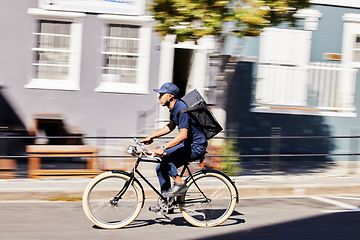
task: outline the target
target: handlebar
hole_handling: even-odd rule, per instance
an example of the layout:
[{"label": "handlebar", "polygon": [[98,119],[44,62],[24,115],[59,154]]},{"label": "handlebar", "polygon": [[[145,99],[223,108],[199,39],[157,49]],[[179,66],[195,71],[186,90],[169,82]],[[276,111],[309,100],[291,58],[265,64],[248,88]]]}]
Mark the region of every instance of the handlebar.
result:
[{"label": "handlebar", "polygon": [[155,158],[154,156],[154,152],[150,152],[146,149],[142,143],[138,141],[136,137],[133,138],[137,145],[141,147],[141,151],[137,151],[137,150],[136,146],[129,146],[127,152],[128,150],[128,153],[134,156],[141,155],[139,154],[144,154],[146,156],[151,158]]},{"label": "handlebar", "polygon": [[149,152],[143,145],[144,144],[142,144],[138,141],[136,137],[133,138],[136,143],[144,150],[142,151]]}]

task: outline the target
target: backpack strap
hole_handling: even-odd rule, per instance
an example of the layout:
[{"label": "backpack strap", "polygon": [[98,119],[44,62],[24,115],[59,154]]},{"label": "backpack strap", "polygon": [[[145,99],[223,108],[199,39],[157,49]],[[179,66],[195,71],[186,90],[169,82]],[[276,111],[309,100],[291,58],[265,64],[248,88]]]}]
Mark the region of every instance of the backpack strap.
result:
[{"label": "backpack strap", "polygon": [[[183,113],[190,112],[195,112],[199,110],[203,110],[205,109],[203,101],[201,101],[199,102],[193,106],[179,111],[177,115],[178,116]],[[191,115],[193,114],[190,114],[190,117],[192,117],[198,126],[203,129],[203,128],[211,130],[215,130],[218,129],[218,126],[214,125],[205,125],[200,123],[197,118]]]},{"label": "backpack strap", "polygon": [[180,110],[177,115],[178,116],[183,113],[188,112],[196,111],[199,110],[204,109],[202,102],[200,102],[195,105],[186,109]]}]

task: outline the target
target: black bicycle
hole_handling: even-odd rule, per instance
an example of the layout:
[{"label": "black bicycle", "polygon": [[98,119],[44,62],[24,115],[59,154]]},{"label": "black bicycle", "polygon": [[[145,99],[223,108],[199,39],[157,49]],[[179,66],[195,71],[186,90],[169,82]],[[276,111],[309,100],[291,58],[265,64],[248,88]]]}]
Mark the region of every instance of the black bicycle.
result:
[{"label": "black bicycle", "polygon": [[192,225],[202,227],[210,227],[219,225],[228,219],[231,215],[239,199],[238,191],[233,181],[224,173],[220,171],[207,169],[202,170],[192,173],[189,168],[189,164],[185,164],[181,172],[181,178],[187,170],[188,175],[185,181],[188,187],[187,191],[179,196],[170,198],[165,198],[161,194],[141,173],[137,168],[141,162],[146,162],[159,163],[161,159],[149,154],[143,145],[134,137],[135,142],[140,146],[141,150],[139,152],[136,146],[129,146],[128,152],[137,157],[133,169],[130,173],[120,170],[112,170],[101,174],[96,177],[89,183],[84,192],[82,201],[83,209],[87,217],[92,223],[101,228],[110,229],[122,228],[129,224],[136,219],[144,204],[145,196],[143,187],[135,175],[136,174],[144,180],[159,197],[158,205],[165,216],[171,208],[179,208],[184,218]]}]

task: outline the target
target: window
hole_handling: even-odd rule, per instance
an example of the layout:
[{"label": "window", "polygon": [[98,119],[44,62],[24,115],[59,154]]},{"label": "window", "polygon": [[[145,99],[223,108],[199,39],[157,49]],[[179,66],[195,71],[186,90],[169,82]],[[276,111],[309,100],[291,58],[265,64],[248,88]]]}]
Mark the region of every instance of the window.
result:
[{"label": "window", "polygon": [[102,73],[99,85],[95,91],[104,92],[135,93],[145,94],[148,93],[149,57],[150,57],[150,47],[151,27],[145,23],[151,22],[149,18],[105,15],[99,15],[99,18],[104,19],[106,23],[103,36],[103,49],[102,53],[104,61],[102,68]]},{"label": "window", "polygon": [[360,36],[359,34],[355,36],[354,46],[353,53],[353,62],[360,62]]},{"label": "window", "polygon": [[36,27],[34,33],[34,44],[32,50],[33,51],[32,76],[30,81],[25,87],[30,88],[55,89],[64,90],[79,90],[80,66],[81,44],[81,39],[82,23],[78,20],[85,15],[80,13],[54,12],[38,9],[29,9],[28,12],[36,17]]},{"label": "window", "polygon": [[139,26],[126,25],[114,24],[108,24],[108,34],[104,38],[106,42],[106,50],[107,51],[103,52],[105,59],[105,65],[103,68],[103,74],[104,80],[112,82],[136,84],[136,78],[139,66],[138,65],[139,50],[138,46],[139,42]]},{"label": "window", "polygon": [[360,14],[345,14],[343,15],[344,25],[343,35],[342,56],[342,63],[345,65],[360,68]]},{"label": "window", "polygon": [[69,74],[70,44],[70,27],[71,23],[57,21],[39,20],[39,31],[33,34],[37,36],[36,42],[38,46],[32,49],[36,55],[36,60],[33,64],[35,67],[35,78],[40,79],[55,79],[64,80],[68,79]]},{"label": "window", "polygon": [[302,106],[306,104],[306,69],[303,67],[309,64],[311,40],[311,31],[274,28],[266,28],[261,35],[260,42],[260,46],[257,81],[256,92],[256,103],[261,104],[286,105],[295,105]]},{"label": "window", "polygon": [[356,116],[355,112],[354,101],[356,77],[357,71],[353,68],[354,64],[360,64],[360,35],[353,35],[349,59],[353,59],[352,64],[342,64],[323,62],[310,62],[311,31],[272,28],[268,28],[261,34],[260,43],[259,61],[257,67],[257,75],[255,95],[252,111],[257,112],[264,112],[294,114],[323,115],[332,116],[347,116],[351,117]]}]

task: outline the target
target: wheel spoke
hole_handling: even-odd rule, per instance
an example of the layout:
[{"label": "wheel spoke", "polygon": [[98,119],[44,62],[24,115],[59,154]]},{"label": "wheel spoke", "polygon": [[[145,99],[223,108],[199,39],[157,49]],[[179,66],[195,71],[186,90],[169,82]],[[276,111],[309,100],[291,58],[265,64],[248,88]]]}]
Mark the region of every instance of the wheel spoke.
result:
[{"label": "wheel spoke", "polygon": [[91,208],[94,213],[95,214],[102,210],[104,208],[108,206],[111,206],[110,201],[106,201],[102,203],[101,202],[97,203],[95,203],[91,204]]},{"label": "wheel spoke", "polygon": [[227,193],[228,191],[228,190],[223,188],[221,189],[219,189],[213,193],[213,194],[208,197],[208,198],[212,199],[210,198],[215,198],[217,196],[222,196],[220,195],[226,191]]},{"label": "wheel spoke", "polygon": [[180,199],[180,203],[181,211],[185,219],[195,226],[200,226],[205,227],[218,225],[225,221],[232,213],[235,207],[236,198],[233,198],[235,190],[231,182],[224,176],[216,172],[202,172],[194,175],[192,182],[190,182],[188,191]]},{"label": "wheel spoke", "polygon": [[[84,211],[88,218],[96,225],[103,228],[120,228],[125,226],[135,219],[141,210],[143,198],[142,191],[140,186],[135,180],[126,188],[122,188],[129,180],[129,176],[124,174],[107,172],[100,175],[91,182],[89,184],[84,193],[83,204]],[[115,202],[111,202],[121,189],[125,190],[120,199]]]}]

